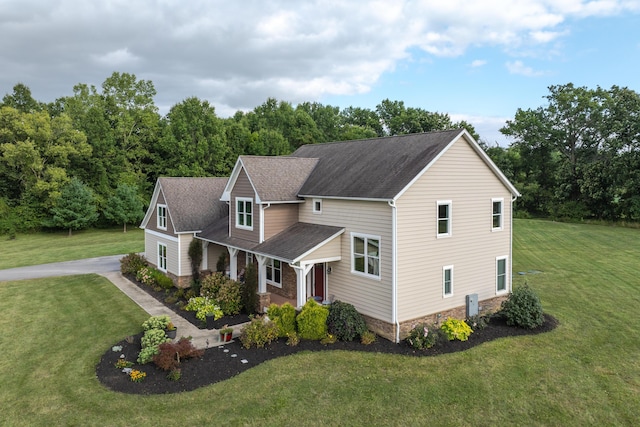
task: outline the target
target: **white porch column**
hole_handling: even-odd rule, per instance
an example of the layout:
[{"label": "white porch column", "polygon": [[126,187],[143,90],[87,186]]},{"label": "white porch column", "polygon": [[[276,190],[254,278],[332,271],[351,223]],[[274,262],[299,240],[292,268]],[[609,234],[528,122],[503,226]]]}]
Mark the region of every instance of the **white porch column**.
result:
[{"label": "white porch column", "polygon": [[289,264],[296,272],[297,284],[297,307],[302,307],[306,302],[307,297],[306,286],[306,277],[312,268],[314,264],[304,264],[300,266]]},{"label": "white porch column", "polygon": [[255,254],[256,258],[258,261],[259,266],[258,267],[258,293],[261,294],[267,292],[266,279],[266,265],[269,259],[267,256]]},{"label": "white porch column", "polygon": [[228,250],[230,255],[230,264],[229,268],[230,270],[229,275],[230,273],[230,279],[235,280],[237,280],[237,257],[238,249],[227,247]]}]

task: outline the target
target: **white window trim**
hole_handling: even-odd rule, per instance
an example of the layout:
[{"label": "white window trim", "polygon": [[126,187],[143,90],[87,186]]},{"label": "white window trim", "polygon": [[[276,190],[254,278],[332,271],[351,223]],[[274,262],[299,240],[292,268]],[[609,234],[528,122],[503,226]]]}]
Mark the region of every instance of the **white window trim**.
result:
[{"label": "white window trim", "polygon": [[[499,295],[508,293],[509,289],[509,267],[508,256],[497,256],[495,263],[495,286],[496,294]],[[505,262],[505,290],[498,290],[498,262],[502,260],[506,261]]]},{"label": "white window trim", "polygon": [[[492,232],[497,231],[501,231],[503,230],[504,218],[504,198],[492,198],[491,205],[491,226]],[[500,215],[500,226],[498,227],[494,227],[493,225],[494,215],[493,210],[493,206],[495,202],[500,202],[500,208],[501,206]]]},{"label": "white window trim", "polygon": [[[442,286],[443,298],[448,298],[453,296],[454,292],[454,267],[453,265],[449,265],[447,266],[443,266],[442,271]],[[445,291],[445,272],[450,269],[450,292],[448,295]]]},{"label": "white window trim", "polygon": [[[438,200],[436,208],[436,234],[437,238],[441,238],[450,237],[452,234],[452,200]],[[439,233],[439,222],[440,221],[439,214],[439,207],[447,204],[448,208],[448,229],[447,233]]]},{"label": "white window trim", "polygon": [[[280,275],[280,282],[277,282],[273,280],[266,279],[266,282],[271,285],[280,288],[282,288],[283,273],[283,262],[279,260],[280,264],[280,269],[279,267]],[[265,277],[268,277],[268,271],[271,267],[272,271],[272,277],[274,277],[273,271],[275,271],[276,270],[274,266],[274,260],[275,259],[271,258],[267,261],[265,268],[266,266],[265,273]]]},{"label": "white window trim", "polygon": [[[351,273],[357,275],[368,278],[377,280],[381,280],[382,272],[382,259],[381,255],[382,249],[382,240],[380,236],[358,233],[351,232],[350,234],[351,236],[350,241],[351,248],[350,252],[351,264]],[[355,265],[354,240],[356,237],[360,238],[365,239],[365,252],[367,247],[367,240],[378,240],[378,275],[370,274],[367,272],[360,272],[355,269]],[[367,255],[365,253],[365,266],[367,265],[366,260]]]},{"label": "white window trim", "polygon": [[[167,230],[167,206],[164,204],[158,204],[156,210],[157,225],[158,229],[165,231]],[[162,217],[160,214],[160,210],[163,209],[164,214]],[[161,223],[161,218],[165,219],[164,220],[164,224]]]},{"label": "white window trim", "polygon": [[[312,199],[312,210],[314,214],[321,214],[322,212],[322,199],[319,199],[316,198]],[[319,209],[316,208],[316,207],[319,203]]]},{"label": "white window trim", "polygon": [[[167,246],[165,243],[161,242],[157,242],[157,265],[156,263],[158,270],[159,270],[166,273],[167,272],[168,254]],[[161,252],[160,248],[163,247],[165,256],[164,257],[164,266],[163,266],[161,254],[162,250]]]},{"label": "white window trim", "polygon": [[[253,225],[255,222],[254,212],[253,205],[253,199],[244,197],[236,197],[235,204],[235,224],[236,228],[246,230],[253,231]],[[251,205],[251,226],[241,225],[239,223],[239,219],[238,202],[242,202],[244,203],[249,202]],[[246,222],[246,211],[245,214],[245,224]]]}]

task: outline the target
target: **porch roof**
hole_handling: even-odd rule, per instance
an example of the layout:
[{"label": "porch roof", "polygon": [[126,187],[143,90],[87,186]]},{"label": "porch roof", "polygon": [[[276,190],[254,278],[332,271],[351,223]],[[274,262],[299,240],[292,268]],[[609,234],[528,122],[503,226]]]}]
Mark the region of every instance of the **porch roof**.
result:
[{"label": "porch roof", "polygon": [[199,238],[214,243],[231,247],[291,263],[295,263],[301,258],[342,234],[345,229],[340,227],[298,222],[262,243],[258,244],[243,239],[231,238],[228,234],[228,221],[220,220],[196,235]]}]

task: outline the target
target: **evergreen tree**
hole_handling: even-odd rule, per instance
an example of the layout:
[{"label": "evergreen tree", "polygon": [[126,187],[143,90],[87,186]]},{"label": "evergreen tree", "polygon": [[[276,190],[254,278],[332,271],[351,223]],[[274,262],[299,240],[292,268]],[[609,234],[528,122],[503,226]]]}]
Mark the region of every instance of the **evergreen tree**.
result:
[{"label": "evergreen tree", "polygon": [[72,230],[77,230],[86,228],[92,224],[97,220],[98,216],[92,191],[76,178],[72,178],[70,182],[64,186],[58,199],[51,210],[53,216],[52,221],[54,226],[65,228],[69,229],[69,237],[72,237]]},{"label": "evergreen tree", "polygon": [[133,223],[140,220],[143,216],[143,204],[138,194],[137,187],[126,184],[119,184],[114,195],[110,197],[104,210],[105,217],[117,224],[123,224],[125,234],[127,230],[127,223]]}]

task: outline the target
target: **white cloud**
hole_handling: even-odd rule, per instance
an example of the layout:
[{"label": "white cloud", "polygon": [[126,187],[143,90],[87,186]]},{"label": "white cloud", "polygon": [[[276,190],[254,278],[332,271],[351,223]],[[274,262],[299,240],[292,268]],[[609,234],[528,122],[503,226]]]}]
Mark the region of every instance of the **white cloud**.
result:
[{"label": "white cloud", "polygon": [[487,64],[487,62],[486,60],[482,60],[476,59],[477,60],[473,60],[470,65],[473,68],[478,68],[483,66]]},{"label": "white cloud", "polygon": [[522,75],[528,77],[535,77],[543,75],[544,73],[540,71],[536,71],[532,68],[524,65],[523,61],[518,60],[514,61],[509,61],[505,64],[510,74]]},{"label": "white cloud", "polygon": [[93,59],[97,62],[101,63],[108,66],[117,67],[129,66],[138,61],[138,57],[129,52],[128,48],[124,48],[122,49],[118,49],[101,55],[97,54],[91,55]]}]

